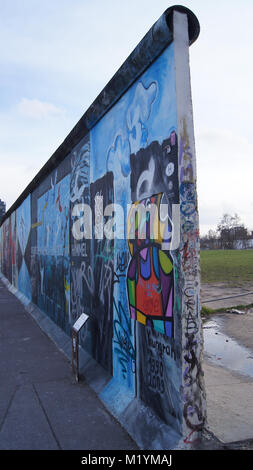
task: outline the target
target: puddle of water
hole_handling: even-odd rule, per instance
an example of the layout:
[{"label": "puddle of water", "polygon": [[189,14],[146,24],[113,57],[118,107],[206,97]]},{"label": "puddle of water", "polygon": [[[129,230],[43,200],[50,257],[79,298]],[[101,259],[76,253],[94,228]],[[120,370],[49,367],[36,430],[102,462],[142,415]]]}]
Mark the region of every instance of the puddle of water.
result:
[{"label": "puddle of water", "polygon": [[217,365],[223,366],[227,368],[248,376],[253,377],[253,353],[239,344],[233,339],[221,333],[218,322],[214,320],[210,320],[204,324],[203,328],[204,342],[204,348],[205,354],[208,360]]}]

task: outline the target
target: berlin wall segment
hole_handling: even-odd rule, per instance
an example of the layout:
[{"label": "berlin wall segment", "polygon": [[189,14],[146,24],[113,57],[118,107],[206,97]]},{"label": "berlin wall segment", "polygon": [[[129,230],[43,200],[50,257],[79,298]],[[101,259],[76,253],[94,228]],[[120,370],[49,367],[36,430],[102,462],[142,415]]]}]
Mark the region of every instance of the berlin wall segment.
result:
[{"label": "berlin wall segment", "polygon": [[[194,141],[191,102],[188,49],[199,33],[198,21],[191,11],[183,7],[172,7],[166,11],[145,37],[67,138],[60,151],[53,156],[6,215],[0,229],[0,265],[2,274],[22,293],[69,335],[73,324],[83,311],[91,317],[81,332],[80,345],[110,374],[111,379],[99,396],[120,417],[133,400],[139,401],[156,416],[166,432],[164,448],[170,448],[170,429],[178,435],[176,446],[189,448],[201,435],[205,421],[205,399],[201,363],[202,346],[199,289],[199,244]],[[120,223],[121,237],[106,237],[106,228],[117,225],[117,218],[113,218],[113,211],[105,211],[114,204],[120,206],[124,216]],[[148,448],[159,447],[156,436],[151,434],[142,441],[140,429],[137,433],[139,445]],[[157,207],[155,219],[146,211],[130,216],[136,205],[146,208]],[[173,221],[173,206],[179,206],[179,229]],[[80,208],[91,207],[89,234],[87,218]],[[119,392],[130,398],[122,405],[115,397]],[[79,237],[75,236],[74,224],[81,219]],[[178,244],[172,246],[171,239],[177,230],[179,234]],[[159,232],[153,232],[153,225],[159,223]],[[137,415],[135,426],[142,428]],[[135,234],[134,238],[128,236],[130,231]]]}]

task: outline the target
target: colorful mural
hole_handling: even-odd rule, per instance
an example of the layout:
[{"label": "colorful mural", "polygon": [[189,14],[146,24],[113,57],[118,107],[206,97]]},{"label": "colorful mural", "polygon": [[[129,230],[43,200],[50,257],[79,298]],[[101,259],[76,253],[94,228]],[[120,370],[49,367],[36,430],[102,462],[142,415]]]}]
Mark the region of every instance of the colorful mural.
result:
[{"label": "colorful mural", "polygon": [[[186,134],[183,141],[181,131],[178,127],[178,106],[176,88],[175,46],[173,41],[131,85],[114,104],[89,130],[85,129],[82,139],[64,156],[56,167],[43,177],[32,192],[1,226],[0,235],[1,271],[13,285],[69,335],[73,324],[83,311],[89,315],[89,321],[81,333],[80,344],[105,370],[111,378],[110,385],[103,393],[103,398],[107,403],[113,400],[113,390],[123,389],[125,397],[138,398],[162,420],[180,432],[183,420],[191,420],[180,404],[182,399],[182,382],[188,378],[188,369],[182,373],[182,313],[183,295],[189,299],[188,315],[193,319],[192,304],[190,298],[194,277],[198,275],[198,262],[196,258],[196,190],[193,179],[192,153]],[[188,340],[184,357],[191,367],[196,367],[191,362],[195,341],[188,330]],[[184,240],[177,244],[173,242],[176,221],[180,225]],[[180,221],[173,220],[174,208],[180,205]],[[185,401],[185,409],[191,407],[191,397]],[[186,286],[183,294],[184,273],[188,275]],[[122,406],[116,401],[113,406]]]},{"label": "colorful mural", "polygon": [[[132,318],[170,337],[173,337],[173,315],[174,293],[173,261],[169,253],[162,250],[163,233],[159,233],[157,239],[152,237],[151,219],[152,215],[149,211],[145,212],[145,219],[138,224],[138,213],[135,213],[135,220],[136,224],[135,231],[136,236],[134,241],[129,240],[129,247],[132,258],[128,268],[127,282],[130,314]],[[152,222],[156,225],[160,232],[165,230],[165,224],[162,225],[157,219],[161,200],[163,195],[159,194],[136,203],[142,205],[147,208],[152,204],[157,210],[156,216]],[[146,234],[145,238],[141,232],[145,228]],[[140,231],[137,230],[140,225]]]},{"label": "colorful mural", "polygon": [[[16,214],[16,226],[14,216],[5,222],[2,232],[3,244],[7,247],[6,258],[3,263],[8,279],[54,321],[70,335],[72,325],[84,310],[91,317],[86,330],[82,333],[81,344],[108,372],[133,393],[137,393],[136,385],[141,379],[135,364],[139,361],[136,340],[135,321],[168,337],[170,341],[175,342],[174,287],[174,266],[177,262],[174,254],[161,246],[167,240],[165,232],[171,234],[172,204],[177,204],[179,199],[178,189],[177,124],[175,84],[174,53],[173,43],[127,92],[66,158],[19,207]],[[132,205],[131,213],[138,204],[146,208],[152,203],[158,210],[159,233],[157,237],[152,236],[151,219],[147,211],[138,231],[138,223],[135,231],[136,240],[128,239],[129,227],[128,207]],[[106,228],[114,216],[105,216],[105,208],[115,203],[121,207],[124,217],[118,224],[116,233],[121,232],[121,237],[106,238]],[[79,236],[75,237],[74,223],[82,217]],[[91,208],[91,235],[87,219],[86,206]],[[169,213],[161,215],[160,204],[167,205]],[[17,257],[17,281],[11,272]],[[146,236],[142,238],[142,228],[146,228]],[[166,394],[166,386],[161,384],[162,392]],[[13,243],[17,237],[17,250]]]}]

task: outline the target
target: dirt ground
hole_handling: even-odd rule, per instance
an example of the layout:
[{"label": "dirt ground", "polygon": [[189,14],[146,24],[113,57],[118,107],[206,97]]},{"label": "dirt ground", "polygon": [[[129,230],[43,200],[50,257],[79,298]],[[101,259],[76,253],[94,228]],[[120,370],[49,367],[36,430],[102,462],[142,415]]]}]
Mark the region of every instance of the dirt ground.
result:
[{"label": "dirt ground", "polygon": [[253,308],[246,310],[246,314],[242,315],[227,313],[223,315],[224,325],[224,332],[229,336],[237,340],[237,342],[250,349],[253,349]]},{"label": "dirt ground", "polygon": [[[225,283],[216,283],[214,284],[201,284],[201,301],[202,305],[212,309],[218,309],[228,307],[233,307],[238,305],[242,305],[246,306],[253,303],[253,294],[247,294],[249,292],[253,292],[253,283],[246,283],[242,284],[238,283],[236,286],[232,286]],[[242,296],[241,294],[246,294]],[[238,295],[238,297],[234,297]]]},{"label": "dirt ground", "polygon": [[[205,284],[201,285],[201,304],[214,310],[214,314],[222,315],[222,320],[223,332],[236,340],[241,344],[249,349],[253,349],[253,294],[250,294],[238,297],[233,297],[239,294],[253,292],[253,285],[250,283],[244,284],[240,286],[234,287],[229,286],[223,283],[218,283],[214,285]],[[229,310],[238,306],[240,306],[238,310],[245,313],[243,314],[229,313]],[[220,309],[228,309],[224,312],[216,312]],[[211,303],[210,300],[219,299],[223,299],[224,300],[217,300]]]}]

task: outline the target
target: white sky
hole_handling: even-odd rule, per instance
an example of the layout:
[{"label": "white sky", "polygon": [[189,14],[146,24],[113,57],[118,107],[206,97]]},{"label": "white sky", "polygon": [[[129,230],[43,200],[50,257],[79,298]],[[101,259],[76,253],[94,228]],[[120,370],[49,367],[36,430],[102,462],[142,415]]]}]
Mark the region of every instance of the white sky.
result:
[{"label": "white sky", "polygon": [[[8,209],[64,139],[120,66],[165,9],[174,4],[164,0],[127,0],[127,2],[111,0],[0,0],[0,198],[6,201]],[[252,44],[253,0],[193,0],[181,3],[193,11],[199,19],[201,30],[200,36],[190,49],[192,88],[198,175],[198,193],[201,235],[217,225],[224,212],[237,212],[247,227],[253,230],[252,162],[253,155],[252,132],[253,81]]]}]

